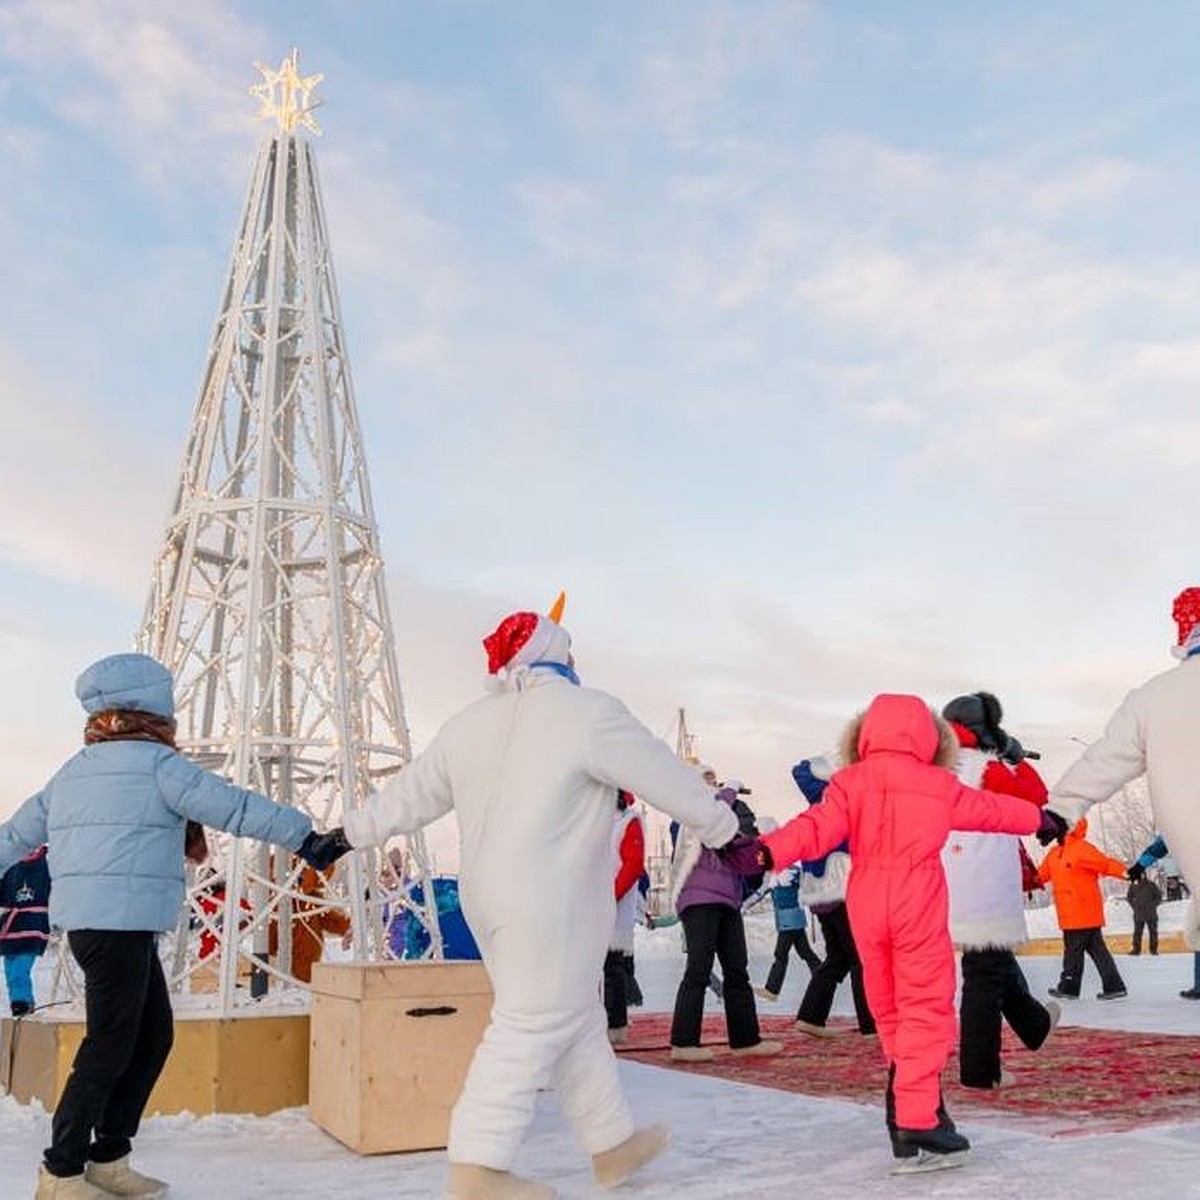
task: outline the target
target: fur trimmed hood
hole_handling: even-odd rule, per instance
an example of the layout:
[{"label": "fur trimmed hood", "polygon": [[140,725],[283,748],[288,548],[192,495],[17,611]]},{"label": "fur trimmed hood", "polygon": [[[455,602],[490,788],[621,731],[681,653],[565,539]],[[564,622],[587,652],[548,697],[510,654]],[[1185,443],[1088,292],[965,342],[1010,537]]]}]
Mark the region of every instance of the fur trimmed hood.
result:
[{"label": "fur trimmed hood", "polygon": [[959,741],[950,725],[918,697],[898,694],[882,694],[875,697],[866,711],[857,715],[844,730],[840,744],[840,760],[847,764],[858,762],[873,752],[897,752],[911,754],[920,761],[953,770],[959,754]]}]

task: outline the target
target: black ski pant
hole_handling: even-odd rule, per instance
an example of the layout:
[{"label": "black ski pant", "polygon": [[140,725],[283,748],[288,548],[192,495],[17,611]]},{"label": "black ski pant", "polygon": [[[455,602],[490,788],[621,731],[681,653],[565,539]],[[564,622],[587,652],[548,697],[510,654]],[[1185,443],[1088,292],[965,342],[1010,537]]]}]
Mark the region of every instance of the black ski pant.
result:
[{"label": "black ski pant", "polygon": [[821,960],[810,944],[805,929],[778,930],[774,953],[774,957],[765,986],[766,990],[776,995],[780,993],[786,975],[790,953],[794,951],[808,966],[812,973],[821,965]]},{"label": "black ski pant", "polygon": [[813,1025],[824,1026],[827,1022],[838,986],[849,975],[859,1030],[864,1034],[875,1033],[875,1022],[868,1005],[862,977],[862,966],[855,944],[845,903],[840,903],[830,910],[813,913],[821,925],[825,944],[825,959],[813,973],[797,1013],[797,1019]]},{"label": "black ski pant", "polygon": [[1001,1076],[1001,1043],[1002,1021],[1006,1021],[1027,1048],[1037,1051],[1051,1031],[1051,1017],[1046,1007],[1031,995],[1026,979],[1012,951],[1007,949],[965,950],[962,955],[962,988],[960,1006],[960,1080],[965,1087],[990,1088],[999,1083]]},{"label": "black ski pant", "polygon": [[1058,989],[1069,996],[1079,996],[1081,989],[1085,954],[1090,957],[1100,975],[1102,988],[1105,992],[1124,990],[1125,985],[1114,960],[1105,942],[1100,928],[1063,930],[1064,950],[1061,976]]},{"label": "black ski pant", "polygon": [[1158,955],[1158,919],[1157,914],[1147,917],[1134,914],[1131,944],[1131,954],[1140,955],[1143,932],[1148,932],[1149,951],[1151,955]]},{"label": "black ski pant", "polygon": [[729,1044],[733,1049],[756,1045],[761,1040],[756,1009],[748,973],[748,960],[743,921],[739,910],[723,904],[700,904],[686,908],[679,918],[684,926],[687,954],[685,971],[676,996],[670,1040],[672,1046],[690,1047],[700,1045],[704,999],[715,957],[721,963],[723,978],[723,999]]},{"label": "black ski pant", "polygon": [[629,976],[623,951],[610,949],[605,956],[603,975],[603,996],[608,1029],[626,1028],[628,1024],[629,985]]},{"label": "black ski pant", "polygon": [[627,981],[628,1006],[633,1007],[641,1007],[644,1002],[644,997],[637,979],[635,971],[635,959],[633,954],[627,952],[623,955]]},{"label": "black ski pant", "polygon": [[59,1178],[82,1174],[87,1162],[108,1163],[128,1155],[148,1098],[166,1062],[173,1042],[173,1017],[167,986],[157,952],[155,932],[77,930],[68,932],[68,944],[83,973],[85,984],[86,1030],[52,1121],[52,1143],[45,1153],[46,1170]]}]

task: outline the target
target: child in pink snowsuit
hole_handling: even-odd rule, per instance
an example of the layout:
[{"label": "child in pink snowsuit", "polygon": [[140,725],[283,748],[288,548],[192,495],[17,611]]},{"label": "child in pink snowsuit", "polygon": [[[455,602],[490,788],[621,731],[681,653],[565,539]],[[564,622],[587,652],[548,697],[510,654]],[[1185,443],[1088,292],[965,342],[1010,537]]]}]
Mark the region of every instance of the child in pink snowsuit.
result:
[{"label": "child in pink snowsuit", "polygon": [[776,871],[797,860],[819,858],[848,837],[851,863],[846,901],[855,940],[862,960],[866,993],[894,1081],[889,1077],[889,1119],[896,1158],[915,1158],[921,1153],[963,1157],[969,1143],[955,1131],[941,1105],[940,1074],[955,1044],[955,959],[948,927],[948,894],[940,853],[951,830],[1032,834],[1039,826],[1039,810],[1025,799],[984,792],[966,786],[945,766],[954,763],[958,749],[953,733],[917,696],[883,694],[847,729],[841,755],[849,765],[833,774],[821,803],[762,839]]}]

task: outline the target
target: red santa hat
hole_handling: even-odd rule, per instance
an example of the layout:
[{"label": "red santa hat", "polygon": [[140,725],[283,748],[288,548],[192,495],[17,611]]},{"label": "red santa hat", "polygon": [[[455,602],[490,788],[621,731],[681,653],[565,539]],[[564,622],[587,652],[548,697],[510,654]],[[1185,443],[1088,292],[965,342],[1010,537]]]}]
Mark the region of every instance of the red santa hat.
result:
[{"label": "red santa hat", "polygon": [[1176,646],[1172,650],[1177,657],[1184,658],[1200,647],[1200,587],[1192,586],[1180,592],[1173,602],[1172,617],[1176,621],[1178,633]]},{"label": "red santa hat", "polygon": [[503,619],[494,631],[482,640],[488,657],[488,674],[494,676],[501,672],[540,662],[553,662],[566,666],[570,657],[571,643],[570,635],[558,622],[565,603],[565,593],[561,593],[548,616],[526,611],[513,613]]}]

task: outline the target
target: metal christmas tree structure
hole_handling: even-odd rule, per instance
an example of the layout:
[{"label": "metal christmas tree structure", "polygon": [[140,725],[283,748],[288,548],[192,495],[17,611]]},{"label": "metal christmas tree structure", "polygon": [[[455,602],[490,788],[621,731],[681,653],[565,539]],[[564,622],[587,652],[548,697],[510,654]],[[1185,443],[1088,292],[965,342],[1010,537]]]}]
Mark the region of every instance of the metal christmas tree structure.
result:
[{"label": "metal christmas tree structure", "polygon": [[[194,760],[282,803],[305,810],[321,830],[335,824],[410,759],[378,531],[371,497],[314,151],[301,129],[317,133],[310,93],[322,76],[301,77],[295,50],[276,71],[258,65],[265,81],[251,90],[275,126],[258,151],[182,462],[178,491],[155,569],[138,645],[175,672],[179,747]],[[436,912],[408,900],[408,885],[420,882],[424,898],[433,896],[424,845],[416,836],[384,866],[384,883],[376,852],[349,854],[319,899],[300,892],[301,864],[277,849],[210,832],[211,858],[190,887],[191,913],[179,929],[172,982],[188,991],[212,990],[221,1013],[231,1013],[253,997],[295,982],[291,960],[293,918],[339,908],[350,917],[355,959],[386,956],[385,916],[405,912],[425,925],[432,954],[440,956]]]}]

